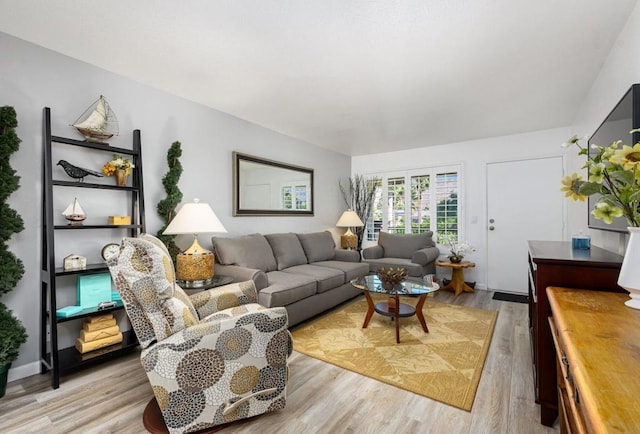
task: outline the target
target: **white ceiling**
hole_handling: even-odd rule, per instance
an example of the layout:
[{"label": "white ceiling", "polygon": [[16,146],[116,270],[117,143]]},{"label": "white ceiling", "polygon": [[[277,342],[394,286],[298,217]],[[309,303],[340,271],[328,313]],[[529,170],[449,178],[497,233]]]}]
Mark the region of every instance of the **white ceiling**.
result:
[{"label": "white ceiling", "polygon": [[0,0],[0,30],[72,57],[297,138],[352,156],[518,133],[569,125],[637,0],[179,0]]}]

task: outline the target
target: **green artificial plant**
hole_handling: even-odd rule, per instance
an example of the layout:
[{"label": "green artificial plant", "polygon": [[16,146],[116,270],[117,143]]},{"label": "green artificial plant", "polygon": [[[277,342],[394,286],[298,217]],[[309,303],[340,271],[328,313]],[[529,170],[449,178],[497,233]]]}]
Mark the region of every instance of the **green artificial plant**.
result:
[{"label": "green artificial plant", "polygon": [[355,212],[365,226],[353,228],[358,238],[357,250],[361,250],[364,236],[368,220],[371,215],[373,202],[375,197],[376,190],[380,184],[381,179],[377,177],[367,178],[363,175],[355,175],[352,177],[348,178],[348,182],[345,186],[339,180],[339,187],[347,207]]},{"label": "green artificial plant", "polygon": [[180,248],[174,243],[175,235],[163,235],[164,231],[176,214],[176,207],[182,201],[183,195],[178,186],[179,179],[183,171],[183,168],[179,160],[182,154],[181,145],[180,141],[175,141],[168,150],[167,157],[167,162],[169,169],[163,178],[162,181],[166,194],[166,198],[160,201],[157,206],[157,211],[164,223],[162,227],[157,233],[158,238],[166,245],[175,264],[177,254],[180,253]]},{"label": "green artificial plant", "polygon": [[[20,232],[25,228],[21,216],[6,203],[10,195],[19,188],[19,182],[20,178],[10,164],[11,155],[19,149],[20,140],[16,134],[17,120],[16,113],[13,107],[5,106],[0,108],[0,296],[12,290],[18,284],[24,273],[24,266],[21,260],[9,251],[7,243],[13,234]],[[13,315],[4,304],[0,303],[0,366],[9,364],[17,358],[20,345],[26,341],[27,336],[26,331],[20,320]]]}]

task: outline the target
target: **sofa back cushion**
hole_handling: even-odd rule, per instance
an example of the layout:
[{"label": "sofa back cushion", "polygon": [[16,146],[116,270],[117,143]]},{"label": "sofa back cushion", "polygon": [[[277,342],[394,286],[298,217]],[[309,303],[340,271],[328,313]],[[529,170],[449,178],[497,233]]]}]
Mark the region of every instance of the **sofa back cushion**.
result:
[{"label": "sofa back cushion", "polygon": [[432,247],[435,246],[432,238],[433,234],[432,230],[422,234],[393,234],[385,232],[380,232],[378,243],[384,250],[384,257],[401,258],[410,259],[415,251],[428,247]]},{"label": "sofa back cushion", "polygon": [[323,231],[314,233],[296,234],[303,248],[309,263],[321,261],[333,260],[335,256],[335,243],[331,234],[329,231]]},{"label": "sofa back cushion", "polygon": [[277,264],[271,247],[264,236],[260,234],[252,234],[234,238],[212,237],[212,241],[218,262],[224,265],[236,265],[248,268],[261,270],[265,272],[274,271],[277,269]]},{"label": "sofa back cushion", "polygon": [[293,266],[307,264],[307,258],[299,239],[294,233],[282,233],[278,234],[269,234],[265,236],[271,247],[277,263],[277,270],[279,271]]}]

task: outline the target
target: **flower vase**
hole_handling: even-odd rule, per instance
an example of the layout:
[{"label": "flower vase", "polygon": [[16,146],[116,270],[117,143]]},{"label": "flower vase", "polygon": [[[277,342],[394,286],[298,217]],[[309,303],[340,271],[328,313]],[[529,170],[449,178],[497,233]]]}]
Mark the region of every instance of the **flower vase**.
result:
[{"label": "flower vase", "polygon": [[640,262],[640,227],[628,227],[630,236],[625,253],[617,284],[628,291],[631,299],[625,302],[626,306],[636,309],[640,309],[640,268],[638,265]]},{"label": "flower vase", "polygon": [[452,255],[448,257],[451,263],[460,263],[464,257],[456,255]]},{"label": "flower vase", "polygon": [[126,186],[127,180],[126,170],[120,170],[120,169],[115,171],[115,175],[116,185],[119,186]]}]

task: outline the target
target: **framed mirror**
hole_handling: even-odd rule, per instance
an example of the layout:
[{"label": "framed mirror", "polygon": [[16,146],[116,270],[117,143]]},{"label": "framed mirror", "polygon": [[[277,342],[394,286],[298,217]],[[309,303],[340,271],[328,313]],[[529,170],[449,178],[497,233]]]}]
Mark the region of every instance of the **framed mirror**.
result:
[{"label": "framed mirror", "polygon": [[241,153],[233,152],[233,202],[234,216],[285,215],[314,215],[313,183],[314,175],[313,169],[297,166]]}]

